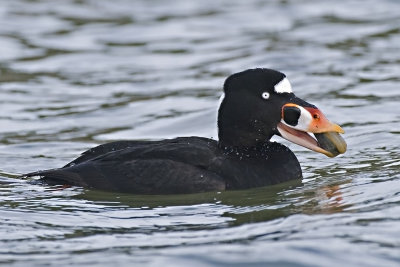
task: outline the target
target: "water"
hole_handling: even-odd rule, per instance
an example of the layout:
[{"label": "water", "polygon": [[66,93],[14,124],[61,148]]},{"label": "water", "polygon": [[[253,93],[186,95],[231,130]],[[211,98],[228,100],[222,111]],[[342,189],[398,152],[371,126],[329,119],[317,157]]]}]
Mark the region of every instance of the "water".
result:
[{"label": "water", "polygon": [[[312,0],[264,1],[133,1],[123,0],[105,1],[73,0],[59,2],[40,0],[3,0],[0,5],[0,262],[11,266],[42,265],[94,265],[207,266],[211,265],[226,266],[398,266],[400,262],[400,122],[399,104],[400,44],[400,3],[394,0],[333,2]],[[215,137],[215,115],[222,84],[227,75],[252,67],[271,67],[287,73],[297,95],[321,108],[329,118],[343,126],[349,151],[341,157],[330,159],[279,139],[294,151],[302,164],[304,181],[251,190],[174,196],[141,196],[53,186],[34,185],[17,178],[19,174],[40,169],[62,166],[88,148],[108,141],[126,139],[154,139],[193,135]]]}]

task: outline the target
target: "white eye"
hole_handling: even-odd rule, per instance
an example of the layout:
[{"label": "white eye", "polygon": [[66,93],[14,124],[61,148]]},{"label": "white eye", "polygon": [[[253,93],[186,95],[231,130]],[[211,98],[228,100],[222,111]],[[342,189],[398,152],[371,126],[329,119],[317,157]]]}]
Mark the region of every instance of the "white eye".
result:
[{"label": "white eye", "polygon": [[268,92],[263,92],[262,94],[262,98],[265,99],[269,99],[270,95]]}]

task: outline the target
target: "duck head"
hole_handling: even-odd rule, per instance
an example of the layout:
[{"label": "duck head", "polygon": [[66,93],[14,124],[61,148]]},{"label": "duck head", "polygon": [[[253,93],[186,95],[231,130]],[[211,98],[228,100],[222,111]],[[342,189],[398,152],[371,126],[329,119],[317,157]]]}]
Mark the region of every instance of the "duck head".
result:
[{"label": "duck head", "polygon": [[258,146],[269,141],[273,135],[278,135],[292,142],[317,152],[333,157],[346,151],[346,144],[339,134],[344,132],[340,126],[330,122],[320,110],[315,106],[295,96],[292,90],[290,82],[283,73],[270,69],[252,69],[234,74],[227,78],[224,84],[224,93],[221,98],[218,114],[218,133],[220,147],[249,147]]}]

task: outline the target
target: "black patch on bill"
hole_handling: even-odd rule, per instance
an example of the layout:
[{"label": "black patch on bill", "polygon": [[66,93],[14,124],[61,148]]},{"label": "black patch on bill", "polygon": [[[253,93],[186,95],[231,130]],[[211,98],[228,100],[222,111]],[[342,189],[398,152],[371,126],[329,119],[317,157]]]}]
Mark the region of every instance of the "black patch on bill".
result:
[{"label": "black patch on bill", "polygon": [[298,123],[299,118],[301,114],[301,110],[298,108],[294,106],[285,106],[283,112],[283,119],[285,122],[286,123],[291,126],[296,126]]}]

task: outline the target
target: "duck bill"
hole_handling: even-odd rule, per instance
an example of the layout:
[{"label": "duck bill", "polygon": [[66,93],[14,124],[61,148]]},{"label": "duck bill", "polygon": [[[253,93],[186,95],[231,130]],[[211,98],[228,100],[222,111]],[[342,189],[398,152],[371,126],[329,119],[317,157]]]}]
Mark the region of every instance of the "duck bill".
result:
[{"label": "duck bill", "polygon": [[[299,105],[295,103],[287,103],[282,108],[282,118],[277,127],[280,136],[289,141],[309,149],[316,152],[321,153],[329,157],[334,157],[345,152],[347,148],[347,144],[340,135],[344,133],[344,130],[338,125],[330,122],[318,108],[307,103],[307,106]],[[309,134],[314,134],[314,137],[313,137]]]}]

